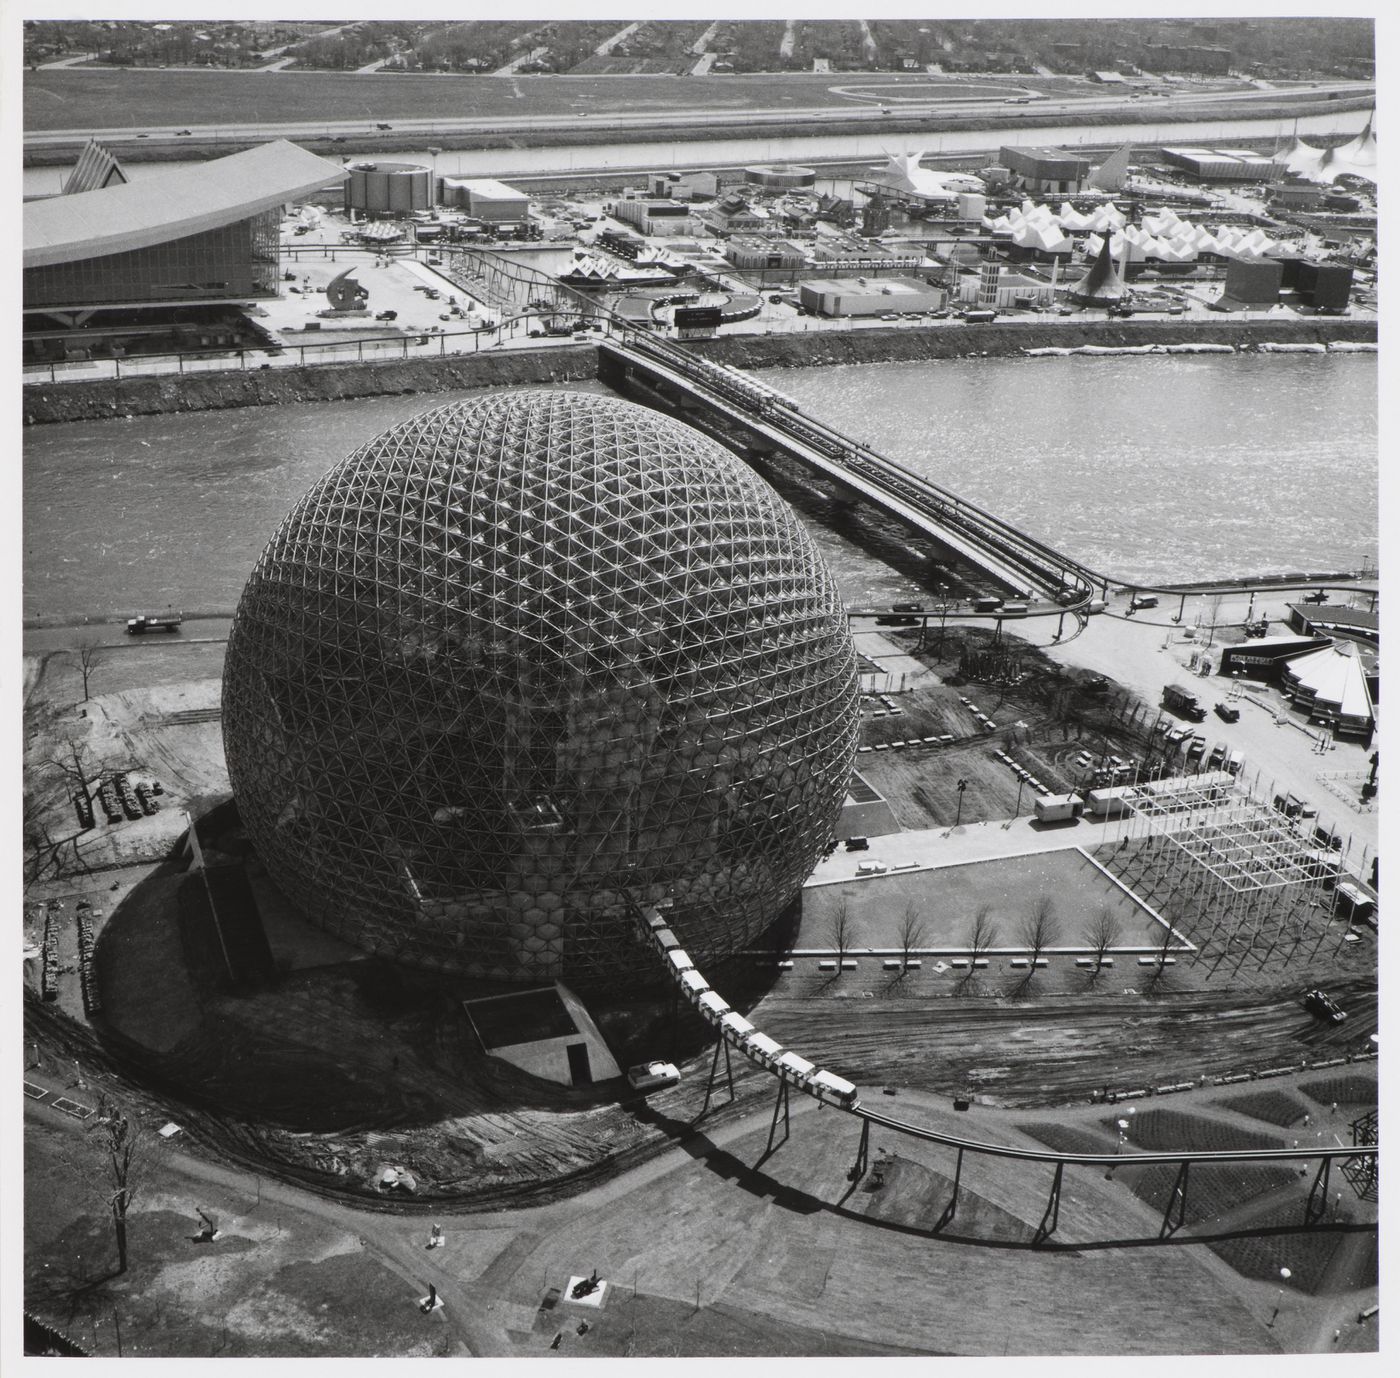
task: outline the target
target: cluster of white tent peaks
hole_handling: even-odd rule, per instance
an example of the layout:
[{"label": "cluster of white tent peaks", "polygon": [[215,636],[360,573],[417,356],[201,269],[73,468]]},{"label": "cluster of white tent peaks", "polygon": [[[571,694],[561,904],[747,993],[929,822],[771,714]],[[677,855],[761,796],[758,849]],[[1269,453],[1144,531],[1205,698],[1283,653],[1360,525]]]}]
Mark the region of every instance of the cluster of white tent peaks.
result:
[{"label": "cluster of white tent peaks", "polygon": [[1017,247],[1067,255],[1073,248],[1073,235],[1089,233],[1085,254],[1091,258],[1098,256],[1107,233],[1114,258],[1124,262],[1140,262],[1151,259],[1169,263],[1192,262],[1204,253],[1249,260],[1263,258],[1283,247],[1260,229],[1223,226],[1214,232],[1181,218],[1168,207],[1145,217],[1140,227],[1128,224],[1126,214],[1110,202],[1081,213],[1065,201],[1057,212],[1027,199],[1015,210],[999,217],[983,217],[982,225],[994,234],[1009,235],[1011,243]]}]

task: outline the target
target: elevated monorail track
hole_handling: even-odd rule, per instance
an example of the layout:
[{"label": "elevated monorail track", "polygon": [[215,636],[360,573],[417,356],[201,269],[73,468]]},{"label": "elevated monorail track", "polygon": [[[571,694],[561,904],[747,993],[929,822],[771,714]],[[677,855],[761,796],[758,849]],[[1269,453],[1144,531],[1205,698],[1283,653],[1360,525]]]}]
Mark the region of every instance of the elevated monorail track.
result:
[{"label": "elevated monorail track", "polygon": [[1018,599],[1045,598],[1047,607],[1027,607],[1026,615],[1058,615],[1083,609],[1105,580],[1083,565],[1017,527],[799,410],[795,403],[738,370],[715,364],[679,347],[638,332],[615,333],[600,343],[600,373],[605,379],[630,374],[715,413],[763,443],[777,447],[844,491],[866,500],[907,527],[949,549]]},{"label": "elevated monorail track", "polygon": [[1054,1166],[1054,1173],[1048,1205],[1036,1233],[1036,1242],[1044,1241],[1056,1228],[1064,1167],[1069,1166],[1120,1169],[1167,1165],[1177,1166],[1177,1174],[1162,1221],[1161,1237],[1174,1233],[1184,1222],[1190,1167],[1232,1163],[1319,1163],[1305,1210],[1305,1225],[1317,1222],[1325,1212],[1333,1161],[1368,1160],[1373,1168],[1378,1162],[1378,1143],[1281,1149],[1161,1150],[1124,1153],[1075,1153],[994,1143],[950,1133],[865,1106],[854,1083],[782,1046],[733,1009],[713,990],[682,946],[660,907],[633,905],[640,939],[657,955],[680,994],[716,1032],[717,1039],[706,1099],[707,1109],[723,1055],[732,1096],[731,1048],[778,1083],[767,1152],[772,1153],[780,1115],[787,1130],[789,1093],[792,1089],[861,1121],[861,1138],[849,1179],[857,1182],[867,1171],[871,1125],[956,1151],[953,1193],[939,1225],[946,1224],[956,1211],[964,1155],[969,1154]]}]

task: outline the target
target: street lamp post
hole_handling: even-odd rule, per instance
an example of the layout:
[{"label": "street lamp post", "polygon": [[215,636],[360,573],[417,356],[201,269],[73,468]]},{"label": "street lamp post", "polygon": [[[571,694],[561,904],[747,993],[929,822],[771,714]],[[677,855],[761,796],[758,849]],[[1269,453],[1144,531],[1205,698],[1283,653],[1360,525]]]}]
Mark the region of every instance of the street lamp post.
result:
[{"label": "street lamp post", "polygon": [[958,799],[957,814],[955,821],[955,828],[959,826],[964,794],[969,782],[966,778],[960,778],[957,782]]},{"label": "street lamp post", "polygon": [[1019,818],[1019,808],[1022,798],[1022,794],[1025,784],[1024,777],[1018,781],[1018,792],[1016,804],[1015,817]]},{"label": "street lamp post", "polygon": [[1278,1295],[1273,1314],[1268,1325],[1272,1327],[1281,1311],[1283,1305],[1285,1293],[1285,1287],[1292,1274],[1290,1269],[1285,1266],[1280,1268],[1279,1275],[1282,1280],[1278,1290]]},{"label": "street lamp post", "polygon": [[946,620],[948,609],[948,588],[946,584],[939,585],[940,601],[940,634],[937,652],[938,657],[941,658],[943,651],[946,628]]}]

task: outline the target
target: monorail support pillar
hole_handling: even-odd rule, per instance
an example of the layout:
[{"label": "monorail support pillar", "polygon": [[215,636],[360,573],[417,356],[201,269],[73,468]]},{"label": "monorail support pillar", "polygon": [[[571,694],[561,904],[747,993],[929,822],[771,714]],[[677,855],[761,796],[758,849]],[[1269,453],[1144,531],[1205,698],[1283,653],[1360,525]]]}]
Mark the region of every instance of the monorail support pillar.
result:
[{"label": "monorail support pillar", "polygon": [[1330,1180],[1331,1157],[1324,1157],[1320,1165],[1305,1206],[1305,1223],[1310,1225],[1316,1223],[1325,1217]]},{"label": "monorail support pillar", "polygon": [[[765,1159],[789,1137],[789,1090],[787,1080],[780,1080],[767,1145],[764,1155]],[[775,1146],[775,1139],[780,1113],[782,1118],[783,1128],[783,1137]]]},{"label": "monorail support pillar", "polygon": [[964,1148],[958,1147],[952,1191],[950,1198],[934,1228],[935,1233],[944,1229],[955,1218],[959,1194],[961,1173],[963,1162]]},{"label": "monorail support pillar", "polygon": [[725,1074],[730,1104],[735,1100],[729,1044],[722,1035],[717,1041],[709,1078],[707,1083],[704,1103],[697,1119],[703,1118],[708,1112],[718,1075],[720,1057],[722,1051],[725,1065]]},{"label": "monorail support pillar", "polygon": [[1058,1223],[1058,1216],[1064,1166],[1063,1162],[1057,1162],[1050,1195],[1044,1215],[1033,1236],[1032,1245],[1040,1245],[1056,1230]]},{"label": "monorail support pillar", "polygon": [[1190,1159],[1182,1161],[1177,1175],[1169,1194],[1158,1238],[1166,1238],[1175,1233],[1185,1222],[1189,1170]]},{"label": "monorail support pillar", "polygon": [[870,1120],[862,1119],[862,1128],[855,1162],[848,1172],[847,1177],[852,1183],[859,1182],[864,1176],[868,1169],[869,1139]]}]

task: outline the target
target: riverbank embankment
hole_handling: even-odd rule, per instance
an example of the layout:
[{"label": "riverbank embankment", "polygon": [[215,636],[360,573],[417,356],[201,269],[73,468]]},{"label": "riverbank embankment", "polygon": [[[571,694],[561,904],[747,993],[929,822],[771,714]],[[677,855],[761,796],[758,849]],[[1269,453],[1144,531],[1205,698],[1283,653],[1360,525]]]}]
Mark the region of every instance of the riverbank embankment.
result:
[{"label": "riverbank embankment", "polygon": [[[26,425],[310,402],[570,381],[597,376],[597,347],[593,344],[392,362],[352,363],[26,385],[21,408]],[[1075,348],[1086,344],[1114,348],[1183,344],[1217,344],[1247,351],[1265,343],[1376,343],[1378,335],[1376,320],[1336,318],[1202,322],[1133,320],[1078,322],[1044,318],[977,325],[951,324],[926,328],[852,329],[826,328],[804,332],[725,336],[691,345],[705,357],[748,369],[1016,356],[1033,349]]]}]

